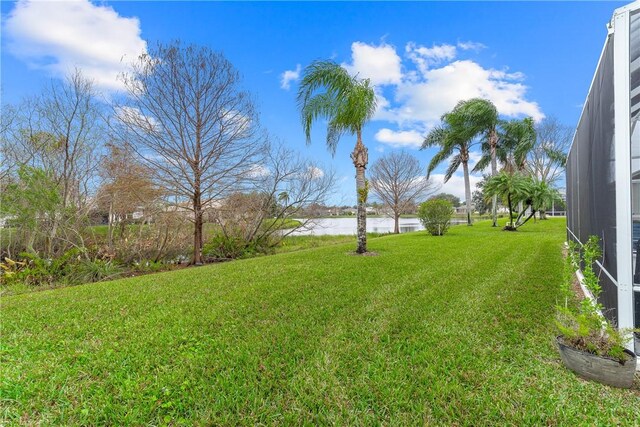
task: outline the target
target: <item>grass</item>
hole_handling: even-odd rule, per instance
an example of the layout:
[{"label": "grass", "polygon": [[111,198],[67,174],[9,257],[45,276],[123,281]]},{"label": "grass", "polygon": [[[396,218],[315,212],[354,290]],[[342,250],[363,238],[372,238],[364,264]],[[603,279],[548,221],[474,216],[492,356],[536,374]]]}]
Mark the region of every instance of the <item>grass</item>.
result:
[{"label": "grass", "polygon": [[[275,249],[275,253],[284,253],[307,249],[316,248],[330,245],[343,244],[349,244],[355,251],[356,243],[356,239],[355,235],[290,235],[285,237]],[[389,234],[381,233],[367,233],[367,243],[372,239],[384,236]]]},{"label": "grass", "polygon": [[3,424],[46,425],[326,425],[639,425],[640,391],[619,390],[580,380],[562,366],[554,344],[554,305],[560,291],[564,221],[555,219],[528,225],[513,234],[480,223],[472,227],[453,227],[445,237],[431,237],[422,232],[371,239],[370,248],[379,256],[361,257],[350,255],[354,242],[197,268],[3,298],[0,388]]}]

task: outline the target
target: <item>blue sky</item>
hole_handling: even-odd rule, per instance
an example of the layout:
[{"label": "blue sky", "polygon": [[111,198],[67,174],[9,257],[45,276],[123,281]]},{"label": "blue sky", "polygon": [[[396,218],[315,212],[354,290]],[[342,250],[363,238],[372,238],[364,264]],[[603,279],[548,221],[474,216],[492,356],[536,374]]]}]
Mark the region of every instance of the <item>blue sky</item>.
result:
[{"label": "blue sky", "polygon": [[[491,98],[505,117],[555,116],[568,126],[576,125],[606,34],[605,25],[622,2],[476,2],[374,3],[242,2],[97,2],[79,1],[62,3],[2,2],[2,103],[18,102],[23,96],[36,93],[45,82],[79,66],[107,93],[119,90],[115,76],[123,66],[122,58],[130,57],[158,41],[165,42],[177,39],[221,50],[243,75],[245,87],[254,95],[264,127],[273,135],[337,172],[339,189],[333,202],[352,204],[355,200],[353,167],[348,157],[355,139],[345,135],[333,159],[325,147],[322,123],[316,126],[310,147],[305,146],[295,99],[298,71],[315,59],[331,58],[378,85],[379,110],[363,135],[372,162],[389,151],[403,148],[412,152],[426,165],[434,151],[417,151],[420,139],[459,99],[481,96]],[[460,195],[464,194],[461,173],[442,189]],[[433,176],[441,181],[444,165]]]}]

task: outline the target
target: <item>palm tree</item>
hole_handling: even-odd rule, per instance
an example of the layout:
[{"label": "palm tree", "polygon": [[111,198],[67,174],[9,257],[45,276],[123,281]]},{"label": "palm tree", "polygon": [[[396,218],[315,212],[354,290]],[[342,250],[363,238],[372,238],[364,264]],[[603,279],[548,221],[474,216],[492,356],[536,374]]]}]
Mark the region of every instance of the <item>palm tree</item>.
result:
[{"label": "palm tree", "polygon": [[513,208],[514,203],[518,203],[530,197],[531,191],[531,179],[519,173],[510,173],[503,171],[498,174],[488,179],[482,188],[486,197],[500,196],[509,209],[509,221],[504,228],[505,230],[514,231],[517,229],[517,221],[514,221]]},{"label": "palm tree", "polygon": [[313,122],[318,119],[323,118],[328,121],[327,128],[326,144],[330,152],[334,154],[340,138],[345,132],[356,136],[356,144],[351,156],[356,172],[357,204],[357,253],[363,253],[367,252],[366,243],[366,203],[368,192],[368,186],[365,177],[365,171],[368,161],[368,151],[362,142],[362,130],[367,121],[371,119],[376,109],[376,99],[374,90],[370,83],[369,79],[360,79],[356,76],[351,76],[343,67],[332,61],[313,61],[304,71],[297,97],[307,144],[311,142],[311,130]]},{"label": "palm tree", "polygon": [[[534,122],[531,116],[523,119],[516,119],[502,122],[501,127],[502,131],[500,137],[501,140],[498,145],[497,154],[503,166],[503,170],[510,174],[519,173],[525,173],[527,165],[527,158],[529,154],[535,146],[536,140],[536,134]],[[518,203],[518,210],[522,212],[523,200]]]},{"label": "palm tree", "polygon": [[[497,167],[497,150],[499,141],[498,134],[499,117],[497,109],[491,101],[480,98],[475,98],[466,102],[464,109],[470,117],[470,120],[474,123],[477,128],[478,133],[482,135],[481,145],[483,154],[481,158],[475,166],[472,172],[480,172],[490,165],[491,167],[491,176],[495,176],[498,172]],[[492,201],[492,226],[497,226],[497,196],[493,196]]]},{"label": "palm tree", "polygon": [[469,113],[468,101],[460,101],[452,111],[443,115],[441,119],[441,124],[432,129],[424,140],[421,149],[437,146],[441,148],[430,161],[427,171],[427,177],[441,163],[446,159],[451,158],[450,162],[445,174],[444,180],[446,184],[462,164],[465,184],[465,194],[468,225],[472,225],[471,220],[471,191],[468,164],[471,146],[479,132],[477,123]]}]

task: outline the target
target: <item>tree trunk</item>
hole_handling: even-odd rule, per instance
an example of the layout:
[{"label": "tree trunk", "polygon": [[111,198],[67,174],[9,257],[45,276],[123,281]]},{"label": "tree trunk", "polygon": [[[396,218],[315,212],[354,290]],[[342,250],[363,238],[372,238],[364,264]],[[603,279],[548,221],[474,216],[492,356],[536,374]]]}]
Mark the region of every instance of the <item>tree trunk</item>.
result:
[{"label": "tree trunk", "polygon": [[114,216],[113,209],[113,201],[110,201],[109,205],[108,220],[108,245],[109,249],[113,249],[113,214]]},{"label": "tree trunk", "polygon": [[47,248],[47,257],[54,258],[54,244],[58,230],[58,226],[59,222],[57,218],[59,212],[54,212],[52,216],[53,216],[52,226],[48,237]]},{"label": "tree trunk", "polygon": [[513,211],[511,199],[511,195],[509,192],[507,196],[508,201],[509,217],[508,227],[514,228],[513,227]]},{"label": "tree trunk", "polygon": [[523,225],[527,222],[533,217],[535,216],[536,211],[532,209],[532,211],[529,215],[522,223],[518,224],[517,228]]},{"label": "tree trunk", "polygon": [[194,239],[192,263],[194,265],[203,265],[202,257],[203,237],[202,231],[203,227],[202,209],[201,202],[201,195],[199,190],[195,190],[193,197],[194,223]]},{"label": "tree trunk", "polygon": [[[489,139],[491,154],[491,177],[495,176],[497,173],[497,161],[496,157],[497,143],[497,134],[495,128],[491,132]],[[494,194],[492,198],[492,226],[495,227],[497,226],[497,195]]]},{"label": "tree trunk", "polygon": [[400,217],[399,213],[394,213],[394,234],[398,234],[400,233],[399,224],[399,217]]},{"label": "tree trunk", "polygon": [[464,174],[465,192],[466,203],[467,219],[468,226],[472,226],[471,215],[471,193],[469,173],[468,162],[467,160],[463,160],[462,162]]},{"label": "tree trunk", "polygon": [[357,142],[351,157],[356,170],[357,205],[357,247],[356,252],[360,254],[367,252],[366,241],[366,203],[368,195],[368,186],[365,177],[365,171],[368,160],[368,149],[362,144],[361,131],[357,131]]}]

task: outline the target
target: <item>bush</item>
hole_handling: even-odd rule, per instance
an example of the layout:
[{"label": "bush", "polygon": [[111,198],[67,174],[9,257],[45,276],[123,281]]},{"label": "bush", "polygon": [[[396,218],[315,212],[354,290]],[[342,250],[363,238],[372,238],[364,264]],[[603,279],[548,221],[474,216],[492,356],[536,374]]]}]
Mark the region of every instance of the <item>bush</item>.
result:
[{"label": "bush", "polygon": [[273,251],[272,247],[266,238],[250,241],[238,236],[232,234],[227,235],[221,233],[215,235],[211,240],[204,245],[203,250],[204,258],[210,261],[219,261],[252,257],[261,254],[269,253]]},{"label": "bush", "polygon": [[137,262],[132,265],[132,269],[134,272],[145,273],[154,273],[163,271],[171,268],[172,264],[168,264],[160,261],[144,261],[140,262]]},{"label": "bush", "polygon": [[[631,337],[629,331],[616,329],[609,321],[602,316],[603,306],[597,301],[602,291],[597,274],[593,269],[593,265],[601,255],[598,236],[591,236],[580,250],[572,241],[569,247],[563,275],[565,303],[557,306],[558,314],[556,323],[565,343],[577,349],[601,356],[611,358],[623,363],[627,357],[624,352],[625,344]],[[582,265],[583,284],[591,293],[595,300],[585,297],[576,305],[571,287],[573,280],[573,273]]]},{"label": "bush", "polygon": [[21,260],[12,260],[6,257],[0,265],[0,284],[8,288],[18,287],[24,289],[31,287],[53,287],[86,283],[115,278],[121,275],[124,269],[113,261],[100,259],[87,259],[83,254],[82,250],[75,248],[65,252],[60,258],[48,259],[42,258],[36,254],[26,253],[21,254]]},{"label": "bush", "polygon": [[22,260],[16,261],[6,258],[2,264],[2,275],[0,275],[0,283],[7,286],[12,286],[16,284],[30,286],[53,286],[59,283],[68,281],[68,276],[74,265],[78,263],[79,258],[81,251],[77,249],[71,249],[58,258],[50,259],[42,258],[35,254],[29,253],[20,253]]},{"label": "bush", "polygon": [[453,206],[450,201],[442,199],[432,199],[421,204],[418,211],[418,217],[425,228],[431,235],[437,236],[441,236],[445,234],[449,227],[451,218],[453,214]]},{"label": "bush", "polygon": [[121,266],[114,262],[109,260],[95,259],[90,260],[84,259],[75,266],[71,275],[72,278],[71,283],[75,284],[79,284],[114,279],[123,274],[124,270]]}]

